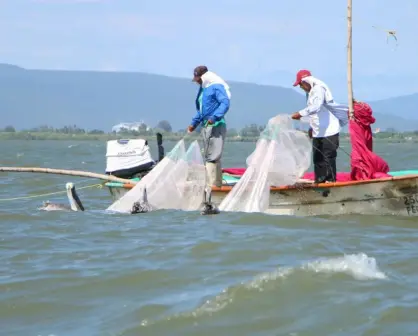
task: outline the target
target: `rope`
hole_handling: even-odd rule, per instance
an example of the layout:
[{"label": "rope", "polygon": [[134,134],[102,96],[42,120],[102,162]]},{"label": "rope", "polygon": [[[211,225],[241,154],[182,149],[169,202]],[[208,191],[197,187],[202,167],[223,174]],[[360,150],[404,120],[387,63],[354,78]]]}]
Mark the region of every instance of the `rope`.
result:
[{"label": "rope", "polygon": [[[64,194],[68,191],[65,190],[63,191],[55,192],[40,194],[28,196],[26,196],[11,198],[0,199],[0,202],[5,201],[11,201],[29,199],[41,197],[55,195]],[[76,189],[79,190],[86,189],[96,187],[100,189],[103,188],[104,183],[90,185],[78,188]]]}]

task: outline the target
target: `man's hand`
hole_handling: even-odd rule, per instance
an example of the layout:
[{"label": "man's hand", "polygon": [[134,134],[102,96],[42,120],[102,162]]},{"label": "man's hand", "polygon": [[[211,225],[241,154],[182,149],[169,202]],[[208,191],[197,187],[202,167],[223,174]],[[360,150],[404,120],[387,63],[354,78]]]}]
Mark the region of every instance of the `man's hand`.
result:
[{"label": "man's hand", "polygon": [[214,124],[213,120],[212,119],[208,119],[207,124],[210,125]]},{"label": "man's hand", "polygon": [[309,138],[312,139],[312,132],[313,132],[312,128],[309,128],[308,133]]},{"label": "man's hand", "polygon": [[292,119],[296,120],[300,120],[302,116],[301,116],[299,112],[295,112],[297,113],[293,113],[291,116]]},{"label": "man's hand", "polygon": [[188,126],[187,132],[190,133],[192,133],[193,132],[195,128],[194,127],[190,125],[191,126]]}]

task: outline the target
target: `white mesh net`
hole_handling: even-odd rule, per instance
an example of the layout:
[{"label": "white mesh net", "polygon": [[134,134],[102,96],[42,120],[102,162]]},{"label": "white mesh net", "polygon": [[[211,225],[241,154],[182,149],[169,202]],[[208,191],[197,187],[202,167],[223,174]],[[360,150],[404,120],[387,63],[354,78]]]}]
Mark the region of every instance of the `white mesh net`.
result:
[{"label": "white mesh net", "polygon": [[197,210],[202,202],[205,183],[205,169],[198,141],[194,141],[190,146],[186,153],[184,140],[180,140],[161,162],[158,163],[153,170],[140,180],[138,184],[122,197],[111,205],[107,210],[117,212],[130,213],[134,202],[141,202],[146,188],[148,202],[152,210],[163,209]]},{"label": "white mesh net", "polygon": [[307,135],[303,132],[294,129],[292,121],[288,115],[279,115],[270,119],[265,129],[261,134],[254,151],[247,159],[247,168],[244,174],[222,202],[218,208],[222,211],[259,212],[265,212],[269,206],[270,190],[270,186],[282,186],[295,184],[309,167],[311,162],[312,145]]},{"label": "white mesh net", "polygon": [[184,184],[177,187],[180,192],[180,196],[181,204],[179,208],[185,211],[195,211],[201,206],[203,198],[205,186],[206,186],[206,171],[202,155],[201,149],[197,140],[190,145],[190,146],[186,154],[186,159],[187,165],[186,171],[187,175]]}]

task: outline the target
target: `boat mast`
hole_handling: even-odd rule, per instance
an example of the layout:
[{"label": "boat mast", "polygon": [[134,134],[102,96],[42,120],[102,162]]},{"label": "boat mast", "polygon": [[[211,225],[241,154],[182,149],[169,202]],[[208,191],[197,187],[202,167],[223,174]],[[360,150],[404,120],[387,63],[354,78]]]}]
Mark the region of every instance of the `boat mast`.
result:
[{"label": "boat mast", "polygon": [[352,76],[352,0],[348,0],[347,11],[347,27],[348,31],[347,54],[347,77],[348,95],[349,117],[351,120],[354,119],[353,95]]}]

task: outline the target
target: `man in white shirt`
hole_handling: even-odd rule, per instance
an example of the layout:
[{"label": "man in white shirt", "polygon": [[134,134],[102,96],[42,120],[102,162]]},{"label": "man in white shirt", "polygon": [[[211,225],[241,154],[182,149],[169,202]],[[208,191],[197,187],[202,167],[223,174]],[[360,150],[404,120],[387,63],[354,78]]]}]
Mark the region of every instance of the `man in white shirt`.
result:
[{"label": "man in white shirt", "polygon": [[292,119],[299,120],[303,117],[309,118],[310,127],[309,134],[312,139],[313,149],[313,158],[315,177],[315,183],[336,182],[336,165],[337,151],[339,147],[339,134],[341,127],[348,123],[348,106],[342,105],[334,102],[331,92],[325,83],[313,77],[309,70],[300,70],[297,74],[295,82],[293,86],[299,86],[308,94],[307,103],[307,107],[293,114]]}]

